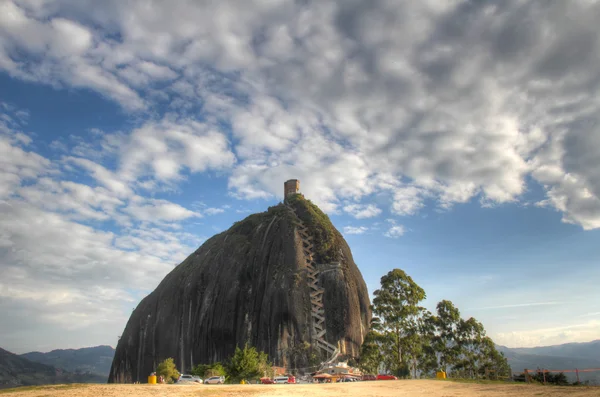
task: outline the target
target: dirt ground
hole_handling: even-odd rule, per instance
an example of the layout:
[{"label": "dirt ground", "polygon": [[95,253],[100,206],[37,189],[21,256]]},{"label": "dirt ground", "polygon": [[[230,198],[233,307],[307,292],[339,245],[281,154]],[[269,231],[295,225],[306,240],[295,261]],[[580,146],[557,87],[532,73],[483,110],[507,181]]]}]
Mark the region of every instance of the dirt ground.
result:
[{"label": "dirt ground", "polygon": [[462,396],[470,397],[475,396],[577,396],[600,396],[600,387],[559,387],[519,384],[481,384],[428,380],[399,380],[397,381],[384,381],[332,384],[262,385],[71,385],[49,386],[8,390],[0,390],[0,395],[8,397],[80,397],[105,396],[144,397],[149,396],[172,397],[239,397],[243,396],[264,397],[310,396],[319,397],[344,397],[431,396],[447,397]]}]

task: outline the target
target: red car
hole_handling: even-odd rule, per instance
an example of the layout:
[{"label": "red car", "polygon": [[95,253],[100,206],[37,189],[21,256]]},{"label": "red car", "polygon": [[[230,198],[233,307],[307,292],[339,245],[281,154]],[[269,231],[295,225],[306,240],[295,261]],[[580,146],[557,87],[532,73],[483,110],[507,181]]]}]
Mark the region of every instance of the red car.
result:
[{"label": "red car", "polygon": [[262,378],[260,380],[262,384],[274,384],[274,383],[273,379],[266,377]]},{"label": "red car", "polygon": [[375,375],[369,374],[365,374],[367,375],[363,375],[362,378],[363,381],[372,381],[377,380],[377,377]]},{"label": "red car", "polygon": [[397,377],[392,375],[380,374],[378,374],[376,378],[378,380],[397,380]]}]

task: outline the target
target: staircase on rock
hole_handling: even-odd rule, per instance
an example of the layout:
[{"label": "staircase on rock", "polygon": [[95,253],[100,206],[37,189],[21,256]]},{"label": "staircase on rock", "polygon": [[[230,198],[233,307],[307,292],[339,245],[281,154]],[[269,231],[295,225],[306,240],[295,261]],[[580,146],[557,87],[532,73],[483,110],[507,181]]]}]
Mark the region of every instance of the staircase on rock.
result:
[{"label": "staircase on rock", "polygon": [[[319,272],[317,265],[313,259],[314,255],[314,246],[313,237],[308,233],[308,229],[296,213],[296,210],[292,206],[286,205],[296,219],[296,228],[302,240],[303,253],[305,257],[305,263],[308,274],[308,280],[310,291],[311,312],[312,324],[312,337],[314,346],[324,351],[328,358],[327,363],[333,362],[337,357],[339,353],[339,349],[334,345],[327,342],[325,337],[326,335],[325,314],[323,302],[324,289],[319,284]],[[336,270],[339,269],[339,263],[333,263],[328,265],[326,271]]]}]

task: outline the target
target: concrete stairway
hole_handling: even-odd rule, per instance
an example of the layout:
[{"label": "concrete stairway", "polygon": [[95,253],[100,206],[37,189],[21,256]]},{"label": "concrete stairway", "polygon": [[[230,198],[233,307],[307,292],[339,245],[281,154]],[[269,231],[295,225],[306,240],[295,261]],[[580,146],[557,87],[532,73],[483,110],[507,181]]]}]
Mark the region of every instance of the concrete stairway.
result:
[{"label": "concrete stairway", "polygon": [[[312,322],[312,331],[313,345],[325,352],[326,356],[330,358],[326,362],[333,362],[337,357],[339,353],[339,349],[334,345],[327,342],[325,336],[326,336],[325,315],[323,301],[324,290],[319,284],[319,271],[316,264],[313,259],[314,255],[314,250],[313,237],[308,233],[308,229],[297,215],[293,207],[286,205],[296,219],[296,228],[302,240],[303,252],[305,259],[305,264],[308,271],[308,280],[310,291],[311,312]],[[338,263],[336,267],[340,268]]]}]

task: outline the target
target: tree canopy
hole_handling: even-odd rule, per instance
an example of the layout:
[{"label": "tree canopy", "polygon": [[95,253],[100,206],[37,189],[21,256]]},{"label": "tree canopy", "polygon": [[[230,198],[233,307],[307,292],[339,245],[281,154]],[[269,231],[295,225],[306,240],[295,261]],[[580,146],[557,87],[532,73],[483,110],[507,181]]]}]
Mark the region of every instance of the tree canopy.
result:
[{"label": "tree canopy", "polygon": [[269,375],[272,370],[272,366],[268,359],[266,352],[258,351],[253,347],[248,344],[246,344],[243,349],[237,347],[233,356],[227,364],[226,369],[228,380],[234,382],[238,382],[242,380],[251,380],[260,378],[260,377]]},{"label": "tree canopy", "polygon": [[178,371],[174,362],[173,358],[168,358],[158,364],[156,371],[157,375],[162,375],[168,383],[172,383],[177,381],[180,375]]},{"label": "tree canopy", "polygon": [[495,376],[509,376],[510,368],[504,355],[496,350],[494,343],[486,334],[483,325],[474,318],[463,319],[458,309],[450,300],[443,300],[437,304],[435,315],[419,305],[426,297],[426,293],[413,279],[400,269],[394,269],[381,278],[381,288],[374,292],[373,311],[374,316],[370,331],[367,335],[361,349],[359,364],[363,371],[374,373],[381,367],[386,371],[401,377],[420,377],[431,376],[437,371],[444,371],[452,377],[475,378],[491,374]]}]

